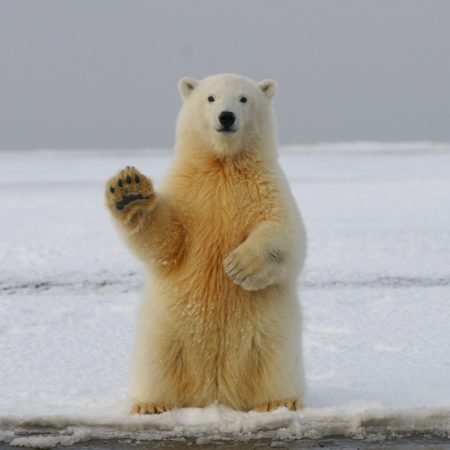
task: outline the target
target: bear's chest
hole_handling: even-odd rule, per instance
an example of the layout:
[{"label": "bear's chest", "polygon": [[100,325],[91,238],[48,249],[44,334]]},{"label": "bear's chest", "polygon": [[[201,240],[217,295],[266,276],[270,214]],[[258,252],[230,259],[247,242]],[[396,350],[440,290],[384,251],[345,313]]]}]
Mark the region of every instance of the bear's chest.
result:
[{"label": "bear's chest", "polygon": [[[203,319],[215,327],[219,323],[223,323],[233,316],[242,316],[242,301],[249,306],[255,293],[244,290],[229,279],[223,267],[225,258],[244,241],[261,222],[273,219],[277,204],[276,187],[271,183],[270,178],[257,173],[253,173],[209,171],[205,173],[190,175],[184,173],[171,180],[165,193],[173,202],[185,230],[185,237],[182,260],[177,270],[170,273],[169,285],[177,285],[177,290],[173,293],[174,305],[185,311],[197,311],[194,315],[196,321]],[[225,301],[227,308],[222,308]]]},{"label": "bear's chest", "polygon": [[265,219],[272,208],[272,202],[269,190],[259,177],[255,176],[232,174],[235,176],[210,176],[196,181],[183,194],[183,204],[182,208],[191,240],[199,240],[204,243],[213,243],[220,247],[224,244],[237,245],[242,242],[256,225]]},{"label": "bear's chest", "polygon": [[222,270],[223,259],[233,250],[243,242],[258,224],[271,218],[276,207],[276,189],[270,177],[261,170],[238,170],[234,167],[222,169],[212,168],[206,171],[196,171],[179,173],[170,180],[168,194],[175,203],[175,209],[180,212],[180,217],[185,227],[186,235],[185,255],[188,263],[201,261],[207,267],[218,266]]}]

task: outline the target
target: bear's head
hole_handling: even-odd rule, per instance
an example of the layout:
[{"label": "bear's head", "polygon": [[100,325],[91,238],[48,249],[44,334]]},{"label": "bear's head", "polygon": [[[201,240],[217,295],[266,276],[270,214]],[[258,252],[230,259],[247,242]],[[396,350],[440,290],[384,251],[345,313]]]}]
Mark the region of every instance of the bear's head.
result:
[{"label": "bear's head", "polygon": [[267,80],[256,82],[242,76],[231,74],[222,74],[208,77],[200,81],[185,77],[179,81],[179,90],[183,99],[183,106],[178,118],[177,129],[177,139],[179,151],[190,151],[210,152],[219,157],[230,156],[245,152],[254,152],[272,154],[275,150],[275,140],[274,121],[272,115],[271,100],[276,91],[276,83],[272,80]]}]

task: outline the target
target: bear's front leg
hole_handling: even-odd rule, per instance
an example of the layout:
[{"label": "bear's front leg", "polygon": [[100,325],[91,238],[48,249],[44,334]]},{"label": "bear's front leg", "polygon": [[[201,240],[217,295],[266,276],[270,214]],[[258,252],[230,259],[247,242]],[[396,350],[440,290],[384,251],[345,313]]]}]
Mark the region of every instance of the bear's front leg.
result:
[{"label": "bear's front leg", "polygon": [[224,267],[227,274],[234,283],[239,285],[243,288],[250,291],[262,289],[279,281],[286,273],[288,265],[289,253],[289,243],[284,229],[278,225],[271,222],[264,222],[257,227],[242,244],[237,247],[224,261]]},{"label": "bear's front leg", "polygon": [[180,259],[182,255],[185,234],[183,226],[175,209],[169,200],[163,196],[155,194],[151,180],[133,167],[128,166],[107,181],[105,189],[105,202],[121,232],[135,254],[145,262],[166,267],[173,267]]}]

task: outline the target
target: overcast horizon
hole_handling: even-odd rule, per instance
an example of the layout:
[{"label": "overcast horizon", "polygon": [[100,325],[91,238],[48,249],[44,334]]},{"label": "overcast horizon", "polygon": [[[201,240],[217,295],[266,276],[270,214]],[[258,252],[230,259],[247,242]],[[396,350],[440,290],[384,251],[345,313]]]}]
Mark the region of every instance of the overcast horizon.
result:
[{"label": "overcast horizon", "polygon": [[27,149],[31,148],[70,149],[170,148],[174,145],[175,121],[182,102],[177,90],[178,79],[185,75],[200,79],[211,74],[225,72],[240,73],[254,79],[275,78],[280,89],[274,99],[280,145],[330,142],[379,141],[389,142],[406,141],[450,142],[450,2],[443,0],[340,0],[271,0],[229,0],[225,2],[201,0],[132,0],[39,0],[2,0],[0,4],[0,149]]}]

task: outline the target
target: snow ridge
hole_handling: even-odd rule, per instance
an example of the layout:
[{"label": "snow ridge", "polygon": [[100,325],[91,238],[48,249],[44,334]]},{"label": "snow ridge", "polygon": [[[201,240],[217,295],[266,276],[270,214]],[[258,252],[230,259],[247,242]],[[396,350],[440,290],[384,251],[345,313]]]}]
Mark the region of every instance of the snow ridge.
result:
[{"label": "snow ridge", "polygon": [[128,439],[150,441],[169,439],[185,439],[205,443],[217,441],[247,441],[267,439],[288,441],[307,438],[312,439],[320,439],[328,437],[350,438],[369,441],[380,441],[394,437],[418,437],[422,436],[444,438],[449,437],[450,412],[437,410],[397,411],[382,412],[364,409],[363,405],[356,405],[346,410],[329,408],[317,409],[306,409],[302,412],[290,412],[285,408],[281,408],[271,413],[237,412],[218,405],[212,405],[206,408],[186,408],[154,416],[122,418],[114,420],[98,418],[51,416],[38,419],[19,419],[5,418],[0,422],[4,430],[4,440],[15,446],[51,448],[59,444],[68,445],[93,439]]}]

